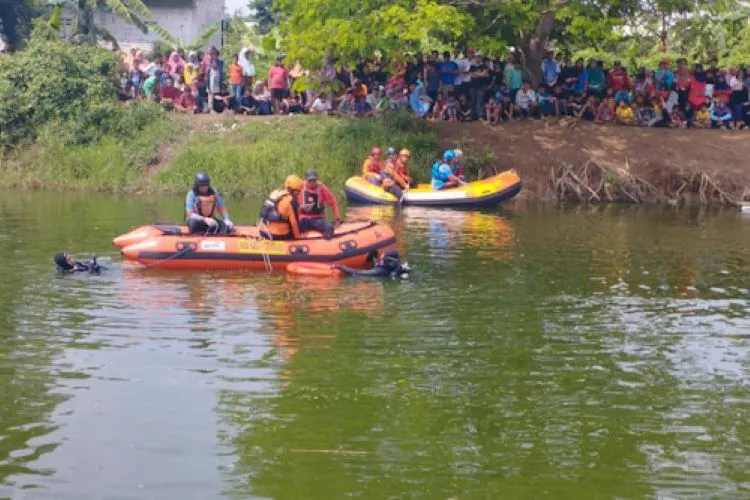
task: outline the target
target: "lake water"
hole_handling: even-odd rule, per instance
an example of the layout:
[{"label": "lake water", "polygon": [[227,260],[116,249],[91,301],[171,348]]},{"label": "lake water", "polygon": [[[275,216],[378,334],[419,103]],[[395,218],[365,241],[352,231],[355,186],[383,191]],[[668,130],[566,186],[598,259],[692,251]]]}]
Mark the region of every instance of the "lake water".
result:
[{"label": "lake water", "polygon": [[[155,199],[5,192],[0,197],[0,256],[5,268],[0,280],[0,497],[39,499],[144,499],[271,498],[275,499],[404,498],[450,499],[531,498],[750,498],[750,220],[737,212],[615,206],[586,208],[527,204],[492,213],[423,210],[349,209],[349,216],[385,219],[394,226],[415,273],[409,281],[292,279],[283,274],[145,271],[121,264],[110,238],[138,224],[181,218],[181,198]],[[49,258],[57,250],[110,257],[109,270],[101,276],[59,276]],[[253,222],[258,208],[249,201],[229,204],[236,222]]]}]

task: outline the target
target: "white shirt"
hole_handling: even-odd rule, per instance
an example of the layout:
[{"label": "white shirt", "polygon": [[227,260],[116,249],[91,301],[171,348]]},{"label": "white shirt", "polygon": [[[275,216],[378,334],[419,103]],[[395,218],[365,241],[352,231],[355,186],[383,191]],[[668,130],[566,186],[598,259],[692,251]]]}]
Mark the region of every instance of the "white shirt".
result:
[{"label": "white shirt", "polygon": [[312,111],[322,113],[332,110],[332,106],[331,102],[327,100],[323,101],[319,96],[313,103],[310,109]]},{"label": "white shirt", "polygon": [[519,89],[516,95],[516,105],[523,109],[528,109],[530,104],[537,102],[537,98],[536,93],[532,88],[527,91],[522,90],[524,89]]},{"label": "white shirt", "polygon": [[460,85],[465,83],[469,83],[471,80],[469,73],[470,66],[471,64],[469,59],[462,57],[458,57],[453,60],[457,65],[459,69],[460,73],[456,76],[455,83],[456,85]]}]

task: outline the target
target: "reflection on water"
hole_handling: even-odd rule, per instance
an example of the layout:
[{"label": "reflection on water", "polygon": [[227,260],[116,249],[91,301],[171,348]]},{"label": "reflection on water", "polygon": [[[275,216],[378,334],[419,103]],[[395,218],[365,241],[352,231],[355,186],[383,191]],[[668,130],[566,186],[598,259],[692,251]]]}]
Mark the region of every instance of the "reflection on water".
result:
[{"label": "reflection on water", "polygon": [[[14,263],[0,285],[0,497],[27,498],[344,498],[422,497],[427,498],[590,498],[593,487],[602,498],[750,497],[750,292],[747,285],[749,221],[732,212],[683,211],[626,207],[560,207],[529,205],[498,213],[386,207],[349,207],[348,216],[389,221],[400,236],[399,247],[416,270],[409,280],[316,279],[275,274],[222,272],[160,272],[120,264],[108,245],[111,236],[150,219],[170,220],[180,216],[179,199],[143,204],[138,200],[59,195],[8,194],[0,199],[0,257]],[[61,248],[114,257],[109,272],[101,276],[57,276],[51,269],[50,254]],[[258,207],[245,207],[249,219]]]}]

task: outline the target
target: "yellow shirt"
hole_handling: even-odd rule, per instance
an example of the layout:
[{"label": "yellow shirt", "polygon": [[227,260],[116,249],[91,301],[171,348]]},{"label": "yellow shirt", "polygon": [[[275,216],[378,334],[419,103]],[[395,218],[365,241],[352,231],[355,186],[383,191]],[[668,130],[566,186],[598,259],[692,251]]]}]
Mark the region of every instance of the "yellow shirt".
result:
[{"label": "yellow shirt", "polygon": [[695,117],[696,115],[696,121],[700,122],[701,123],[707,123],[710,121],[710,117],[709,112],[707,109],[703,108],[703,109],[697,111]]},{"label": "yellow shirt", "polygon": [[616,112],[616,114],[617,118],[622,119],[632,119],[633,117],[633,111],[631,107],[626,105],[627,106],[618,106]]},{"label": "yellow shirt", "polygon": [[186,85],[190,85],[192,82],[198,75],[200,71],[200,67],[191,63],[187,63],[184,68],[183,73],[183,77]]}]

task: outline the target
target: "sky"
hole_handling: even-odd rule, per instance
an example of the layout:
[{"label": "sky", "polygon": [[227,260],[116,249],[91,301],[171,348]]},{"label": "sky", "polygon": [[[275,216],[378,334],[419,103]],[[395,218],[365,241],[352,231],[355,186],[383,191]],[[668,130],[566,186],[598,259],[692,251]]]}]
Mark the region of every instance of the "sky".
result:
[{"label": "sky", "polygon": [[228,14],[232,15],[238,10],[240,10],[242,15],[246,15],[249,13],[248,8],[248,0],[225,0],[225,10]]}]

